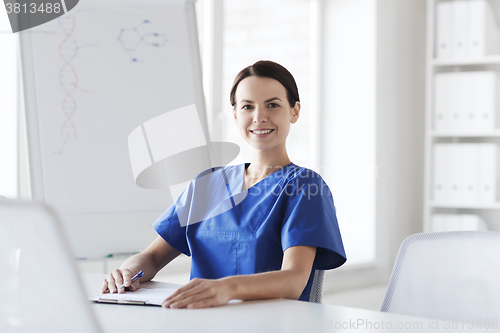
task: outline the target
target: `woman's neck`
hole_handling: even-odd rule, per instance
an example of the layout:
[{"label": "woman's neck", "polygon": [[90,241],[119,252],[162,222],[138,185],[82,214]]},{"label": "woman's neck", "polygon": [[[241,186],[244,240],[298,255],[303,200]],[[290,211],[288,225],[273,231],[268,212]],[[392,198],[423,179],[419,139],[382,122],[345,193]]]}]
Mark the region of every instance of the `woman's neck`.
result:
[{"label": "woman's neck", "polygon": [[276,154],[276,153],[257,150],[254,150],[250,166],[246,169],[245,174],[248,178],[256,180],[264,178],[276,171],[286,166],[291,163],[290,159],[285,151],[280,154]]}]

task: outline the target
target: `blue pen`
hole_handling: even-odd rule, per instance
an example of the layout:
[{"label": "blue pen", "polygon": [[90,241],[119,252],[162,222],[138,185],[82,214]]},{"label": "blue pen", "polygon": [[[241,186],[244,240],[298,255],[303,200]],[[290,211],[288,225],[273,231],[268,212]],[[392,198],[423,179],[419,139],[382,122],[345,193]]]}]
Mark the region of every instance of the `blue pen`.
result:
[{"label": "blue pen", "polygon": [[[143,272],[142,270],[140,271],[135,275],[132,277],[131,282],[133,282],[137,279],[143,276]],[[122,289],[126,286],[122,285],[121,285],[119,289]]]}]

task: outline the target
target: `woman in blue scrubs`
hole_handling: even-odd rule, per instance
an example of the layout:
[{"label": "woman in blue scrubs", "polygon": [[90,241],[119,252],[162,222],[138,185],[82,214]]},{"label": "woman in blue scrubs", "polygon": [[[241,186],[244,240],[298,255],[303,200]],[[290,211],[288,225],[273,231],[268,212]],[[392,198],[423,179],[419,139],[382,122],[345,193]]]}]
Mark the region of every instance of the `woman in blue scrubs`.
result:
[{"label": "woman in blue scrubs", "polygon": [[[209,169],[197,176],[180,196],[153,225],[159,235],[147,249],[129,259],[105,279],[102,292],[124,292],[116,286],[123,285],[132,291],[137,290],[140,283],[151,280],[160,269],[182,253],[192,257],[191,281],[165,300],[162,306],[170,308],[200,308],[224,305],[232,299],[245,300],[279,298],[309,300],[315,271],[340,267],[346,260],[331,192],[320,175],[309,169],[298,166],[291,162],[286,152],[286,140],[291,125],[298,121],[301,105],[294,77],[282,65],[269,61],[260,61],[240,71],[234,82],[230,95],[235,124],[243,138],[254,149],[251,163]],[[141,269],[145,274],[139,279],[131,283],[131,277]]]}]

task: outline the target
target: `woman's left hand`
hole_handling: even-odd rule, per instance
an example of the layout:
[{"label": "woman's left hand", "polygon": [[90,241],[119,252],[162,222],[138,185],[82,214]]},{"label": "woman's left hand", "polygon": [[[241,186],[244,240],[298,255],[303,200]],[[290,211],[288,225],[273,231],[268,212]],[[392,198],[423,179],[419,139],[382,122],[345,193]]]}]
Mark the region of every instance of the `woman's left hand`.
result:
[{"label": "woman's left hand", "polygon": [[169,308],[191,308],[189,309],[211,307],[224,305],[228,303],[231,299],[230,287],[228,282],[224,280],[215,280],[194,278],[187,284],[177,290],[162,303],[162,307]]}]

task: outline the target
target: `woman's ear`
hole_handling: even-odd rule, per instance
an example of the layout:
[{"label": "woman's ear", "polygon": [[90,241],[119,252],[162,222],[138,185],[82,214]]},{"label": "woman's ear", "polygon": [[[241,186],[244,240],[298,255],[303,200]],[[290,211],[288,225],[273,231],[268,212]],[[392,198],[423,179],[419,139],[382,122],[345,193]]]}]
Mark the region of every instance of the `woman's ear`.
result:
[{"label": "woman's ear", "polygon": [[236,123],[236,125],[238,120],[237,117],[235,108],[234,106],[232,110],[233,112],[233,116]]},{"label": "woman's ear", "polygon": [[295,105],[292,110],[292,118],[290,122],[293,124],[297,122],[298,118],[299,118],[300,112],[301,107],[300,102],[296,101]]}]

